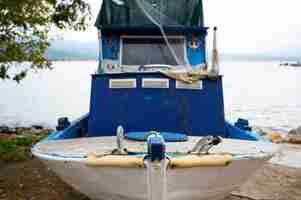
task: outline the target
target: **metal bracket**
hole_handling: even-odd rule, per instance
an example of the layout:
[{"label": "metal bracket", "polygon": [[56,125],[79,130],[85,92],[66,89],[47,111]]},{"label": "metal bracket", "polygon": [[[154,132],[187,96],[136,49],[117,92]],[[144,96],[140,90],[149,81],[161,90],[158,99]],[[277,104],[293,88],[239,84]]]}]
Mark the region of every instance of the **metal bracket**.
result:
[{"label": "metal bracket", "polygon": [[112,151],[112,154],[117,155],[126,155],[128,154],[125,148],[124,147],[123,143],[124,137],[124,130],[122,126],[118,126],[116,135],[117,148]]},{"label": "metal bracket", "polygon": [[217,145],[222,142],[222,138],[217,136],[208,136],[201,138],[195,145],[192,149],[192,150],[187,153],[198,154],[208,154],[209,150],[214,146]]}]

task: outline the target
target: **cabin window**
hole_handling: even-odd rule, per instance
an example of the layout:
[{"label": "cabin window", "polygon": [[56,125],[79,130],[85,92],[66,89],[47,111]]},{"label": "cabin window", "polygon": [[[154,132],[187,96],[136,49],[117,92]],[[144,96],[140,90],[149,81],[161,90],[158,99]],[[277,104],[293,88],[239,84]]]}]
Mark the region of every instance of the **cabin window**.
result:
[{"label": "cabin window", "polygon": [[158,64],[173,65],[177,65],[181,64],[186,63],[184,57],[185,52],[184,43],[184,38],[181,37],[177,38],[167,38],[170,44],[178,58],[178,60],[182,63],[178,63],[174,57],[168,47],[163,37],[156,37],[152,38],[123,38],[122,49],[122,65],[134,65],[136,66]]}]

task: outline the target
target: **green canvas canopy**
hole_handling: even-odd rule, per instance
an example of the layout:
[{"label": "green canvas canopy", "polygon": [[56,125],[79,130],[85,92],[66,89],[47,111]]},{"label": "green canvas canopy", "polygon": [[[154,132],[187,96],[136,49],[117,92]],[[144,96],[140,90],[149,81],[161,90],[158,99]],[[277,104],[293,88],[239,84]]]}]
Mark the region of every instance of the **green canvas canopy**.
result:
[{"label": "green canvas canopy", "polygon": [[142,28],[144,27],[148,28],[157,26],[150,19],[149,15],[157,22],[163,27],[182,27],[180,28],[188,27],[203,28],[203,9],[202,0],[103,0],[103,5],[99,12],[95,25],[98,29],[105,28],[125,28],[138,27]]}]

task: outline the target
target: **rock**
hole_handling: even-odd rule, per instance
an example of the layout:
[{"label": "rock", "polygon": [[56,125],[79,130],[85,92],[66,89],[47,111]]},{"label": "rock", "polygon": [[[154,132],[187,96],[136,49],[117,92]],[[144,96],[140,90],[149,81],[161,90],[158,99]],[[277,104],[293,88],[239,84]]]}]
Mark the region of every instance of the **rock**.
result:
[{"label": "rock", "polygon": [[290,130],[286,139],[286,142],[294,144],[301,144],[301,126],[298,127],[298,128]]},{"label": "rock", "polygon": [[7,134],[16,134],[16,128],[12,128],[7,126],[0,126],[0,133]]},{"label": "rock", "polygon": [[266,136],[268,133],[273,131],[273,130],[269,128],[261,127],[254,126],[253,128],[252,126],[252,131],[259,133],[261,136]]},{"label": "rock", "polygon": [[287,138],[287,142],[289,143],[296,144],[301,144],[301,136],[290,136],[290,134]]},{"label": "rock", "polygon": [[41,130],[45,128],[41,125],[32,125],[32,128],[39,130]]},{"label": "rock", "polygon": [[256,126],[252,126],[252,131],[255,132],[259,133],[261,136],[263,133],[261,128]]},{"label": "rock", "polygon": [[267,133],[265,137],[274,143],[280,143],[284,141],[284,139],[281,134],[282,133],[274,132],[271,132]]},{"label": "rock", "polygon": [[33,125],[30,127],[11,127],[3,125],[4,126],[0,126],[0,134],[15,135],[29,135],[34,134],[41,135],[39,134],[45,135],[51,132],[53,132],[53,129],[47,128],[41,125]]},{"label": "rock", "polygon": [[301,137],[301,126],[298,127],[298,128],[290,130],[289,133],[289,135],[300,135]]},{"label": "rock", "polygon": [[266,138],[272,142],[275,143],[279,143],[284,142],[284,137],[282,136],[286,134],[281,132],[280,132],[276,130],[271,129],[273,128],[259,127],[252,127],[252,131],[254,131],[258,133],[262,136]]},{"label": "rock", "polygon": [[0,133],[9,133],[10,132],[10,128],[7,126],[0,126]]},{"label": "rock", "polygon": [[53,132],[54,130],[55,129],[46,128],[41,130],[40,130],[38,134],[47,135]]},{"label": "rock", "polygon": [[23,134],[27,132],[32,132],[32,128],[28,127],[18,127],[14,128],[16,129],[16,134]]}]

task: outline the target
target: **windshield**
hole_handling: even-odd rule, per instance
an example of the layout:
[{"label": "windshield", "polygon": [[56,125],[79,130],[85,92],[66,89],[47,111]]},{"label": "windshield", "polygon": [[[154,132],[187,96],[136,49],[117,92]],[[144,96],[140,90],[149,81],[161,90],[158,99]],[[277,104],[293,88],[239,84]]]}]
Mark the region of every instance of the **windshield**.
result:
[{"label": "windshield", "polygon": [[[172,55],[167,45],[163,38],[160,37],[156,38],[123,38],[122,51],[122,65],[146,65],[157,64],[174,65],[178,65],[175,59]],[[184,64],[184,55],[185,49],[184,42],[184,38],[168,38],[168,40],[175,52],[180,61]]]}]

